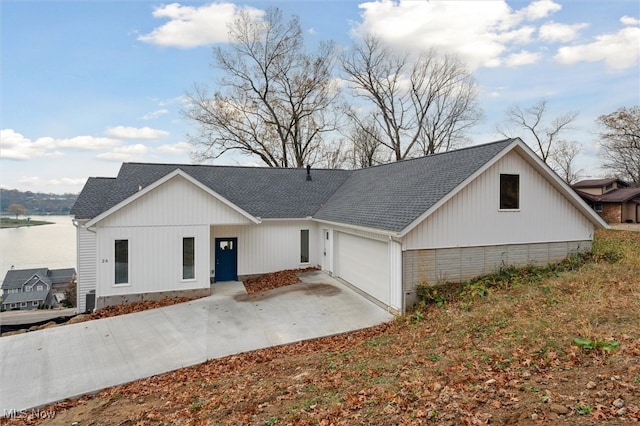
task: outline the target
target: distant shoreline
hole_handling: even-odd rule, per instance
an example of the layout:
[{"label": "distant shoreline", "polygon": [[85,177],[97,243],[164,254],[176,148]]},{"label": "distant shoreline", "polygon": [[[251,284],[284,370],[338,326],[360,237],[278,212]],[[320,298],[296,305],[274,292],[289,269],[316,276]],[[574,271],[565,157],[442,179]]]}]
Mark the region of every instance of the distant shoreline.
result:
[{"label": "distant shoreline", "polygon": [[42,225],[53,224],[53,222],[43,221],[39,220],[21,219],[17,219],[2,217],[0,220],[0,229],[4,229],[24,227],[31,226],[38,226]]}]

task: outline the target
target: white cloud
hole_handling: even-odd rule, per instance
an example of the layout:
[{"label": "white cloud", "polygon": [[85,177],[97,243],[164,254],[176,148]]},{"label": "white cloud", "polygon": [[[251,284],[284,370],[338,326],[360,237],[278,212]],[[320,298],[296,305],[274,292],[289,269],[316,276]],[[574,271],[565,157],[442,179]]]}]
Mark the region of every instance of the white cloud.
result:
[{"label": "white cloud", "polygon": [[103,153],[96,156],[96,158],[103,160],[112,161],[132,161],[140,159],[147,153],[149,149],[147,146],[140,144],[130,145],[122,146],[114,148],[111,152]]},{"label": "white cloud", "polygon": [[362,21],[351,32],[355,38],[369,33],[375,35],[394,47],[411,50],[423,50],[434,49],[440,52],[455,53],[472,69],[482,66],[493,67],[501,65],[513,45],[520,45],[532,42],[532,36],[537,28],[522,23],[543,18],[561,9],[561,5],[549,0],[537,1],[520,10],[513,10],[506,1],[488,0],[480,1],[402,1],[380,0],[360,4]]},{"label": "white cloud", "polygon": [[139,128],[123,126],[110,127],[112,128],[107,129],[106,134],[109,136],[120,139],[146,139],[144,140],[156,139],[164,137],[169,136],[169,132],[148,127]]},{"label": "white cloud", "polygon": [[562,7],[561,5],[550,0],[539,0],[532,3],[521,11],[525,18],[529,20],[535,20],[543,18],[548,16],[552,13],[559,11]]},{"label": "white cloud", "polygon": [[168,154],[178,154],[189,153],[191,150],[191,145],[187,142],[179,142],[179,143],[168,145],[163,145],[156,148],[156,151],[161,153]]},{"label": "white cloud", "polygon": [[169,113],[169,110],[165,109],[158,109],[160,110],[153,111],[142,116],[140,119],[145,121],[149,120],[156,119],[161,116]]},{"label": "white cloud", "polygon": [[64,177],[57,179],[43,179],[37,176],[23,176],[17,179],[18,183],[30,186],[49,186],[53,185],[58,186],[79,186],[84,185],[87,179],[85,178],[76,178]]},{"label": "white cloud", "polygon": [[14,160],[27,160],[34,157],[44,156],[46,151],[44,148],[35,146],[29,139],[11,129],[2,129],[0,132],[0,158]]},{"label": "white cloud", "polygon": [[572,24],[565,24],[557,23],[553,22],[546,23],[541,26],[538,33],[541,40],[548,42],[567,42],[577,39],[580,30],[588,26],[586,23]]},{"label": "white cloud", "polygon": [[532,64],[538,61],[543,56],[539,53],[530,52],[523,50],[518,53],[515,53],[508,56],[505,61],[506,65],[510,67]]},{"label": "white cloud", "polygon": [[120,145],[121,141],[113,138],[105,137],[97,137],[85,135],[86,136],[78,136],[71,138],[55,139],[51,137],[43,137],[38,139],[33,143],[37,146],[40,146],[49,149],[63,148],[83,150],[96,150],[109,149]]},{"label": "white cloud", "polygon": [[63,156],[61,149],[95,150],[106,149],[110,149],[121,144],[121,141],[110,138],[87,136],[80,136],[72,138],[57,139],[50,137],[42,137],[32,141],[11,129],[2,129],[0,132],[0,158],[15,160],[27,160],[39,157],[51,157],[55,158]]},{"label": "white cloud", "polygon": [[636,26],[640,25],[640,19],[635,18],[628,16],[623,16],[620,20],[620,21],[623,25]]},{"label": "white cloud", "polygon": [[178,3],[174,3],[156,8],[153,13],[154,18],[168,18],[170,22],[166,23],[147,34],[139,36],[138,40],[158,45],[175,47],[188,48],[228,41],[228,24],[234,20],[240,10],[246,10],[255,19],[259,19],[264,15],[264,11],[249,7],[241,8],[231,3],[212,3],[198,7],[184,6]]},{"label": "white cloud", "polygon": [[560,63],[571,65],[580,62],[595,62],[604,61],[610,69],[619,70],[637,66],[640,59],[640,28],[636,27],[626,27],[614,34],[606,34],[596,37],[596,41],[592,43],[561,47],[558,51],[554,58]]}]

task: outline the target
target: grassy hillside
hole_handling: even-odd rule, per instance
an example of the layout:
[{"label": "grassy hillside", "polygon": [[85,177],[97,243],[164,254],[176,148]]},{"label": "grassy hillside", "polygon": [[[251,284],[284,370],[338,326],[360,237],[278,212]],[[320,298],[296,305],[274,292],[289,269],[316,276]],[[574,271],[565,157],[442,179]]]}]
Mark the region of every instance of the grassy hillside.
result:
[{"label": "grassy hillside", "polygon": [[44,424],[88,424],[91,419],[101,424],[246,424],[269,425],[302,424],[336,425],[371,424],[554,424],[566,420],[568,424],[623,424],[640,420],[640,232],[606,231],[597,233],[592,257],[576,259],[551,267],[510,270],[472,282],[428,293],[427,303],[394,322],[363,331],[229,357],[138,382],[105,390],[99,394],[47,408],[56,411],[56,417]]}]

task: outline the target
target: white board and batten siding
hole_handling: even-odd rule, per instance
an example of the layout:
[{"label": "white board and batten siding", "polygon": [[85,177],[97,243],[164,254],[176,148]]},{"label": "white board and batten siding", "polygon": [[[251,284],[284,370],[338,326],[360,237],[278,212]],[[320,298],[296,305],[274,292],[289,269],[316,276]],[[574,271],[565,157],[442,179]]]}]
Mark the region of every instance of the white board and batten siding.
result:
[{"label": "white board and batten siding", "polygon": [[[316,223],[306,219],[276,220],[265,219],[258,225],[247,225],[237,226],[212,224],[210,232],[210,248],[211,264],[215,266],[215,238],[237,238],[237,274],[241,276],[260,274],[289,269],[295,269],[319,266],[320,262],[318,255],[318,232]],[[309,230],[309,263],[301,263],[301,230]]]},{"label": "white board and batten siding", "polygon": [[97,277],[96,262],[97,257],[96,244],[96,234],[83,227],[87,220],[78,220],[76,224],[77,250],[78,267],[77,276],[77,312],[82,313],[86,311],[86,295],[90,292],[96,290]]},{"label": "white board and batten siding", "polygon": [[[509,244],[524,244],[542,242],[585,241],[592,239],[595,228],[593,224],[521,156],[513,150],[475,179],[405,236],[404,243],[404,250],[458,247],[467,247]],[[499,184],[500,174],[518,174],[520,178],[520,209],[516,211],[499,211]]]},{"label": "white board and batten siding", "polygon": [[[251,222],[248,218],[197,186],[180,176],[176,176],[96,223],[95,227],[100,229],[97,244],[97,273],[100,278],[97,284],[97,297],[208,288],[210,284],[210,223],[246,224]],[[114,245],[116,240],[128,240],[129,260],[129,283],[122,285],[114,285]],[[182,280],[182,248],[183,238],[195,237],[195,280]]]},{"label": "white board and batten siding", "polygon": [[[196,226],[164,227],[146,227],[126,228],[110,227],[101,230],[98,240],[98,273],[100,278],[97,297],[132,294],[143,294],[164,291],[181,291],[191,289],[207,288],[210,284],[209,265],[209,225],[198,225]],[[115,285],[115,277],[114,245],[116,240],[128,240],[128,283]],[[183,238],[195,238],[195,279],[182,280]]]}]

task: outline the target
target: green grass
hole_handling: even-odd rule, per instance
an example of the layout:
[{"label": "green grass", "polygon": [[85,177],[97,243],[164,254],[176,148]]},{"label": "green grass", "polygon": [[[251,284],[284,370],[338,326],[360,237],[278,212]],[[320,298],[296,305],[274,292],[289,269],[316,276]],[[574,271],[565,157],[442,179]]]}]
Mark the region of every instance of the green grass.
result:
[{"label": "green grass", "polygon": [[52,222],[43,221],[35,220],[17,219],[2,217],[0,220],[0,228],[14,228],[26,226],[34,226],[52,224]]}]

